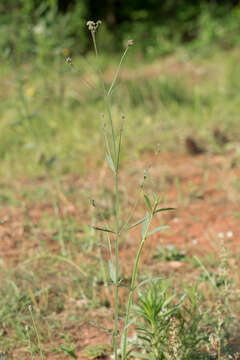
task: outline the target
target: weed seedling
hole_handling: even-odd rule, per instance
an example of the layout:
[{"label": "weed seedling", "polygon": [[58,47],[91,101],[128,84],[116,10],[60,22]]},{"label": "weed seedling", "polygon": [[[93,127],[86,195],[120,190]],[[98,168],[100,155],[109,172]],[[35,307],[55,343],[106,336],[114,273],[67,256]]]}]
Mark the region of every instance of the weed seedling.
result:
[{"label": "weed seedling", "polygon": [[141,358],[155,360],[168,359],[165,355],[169,349],[170,337],[174,343],[173,338],[175,330],[175,321],[174,316],[181,304],[174,305],[173,301],[176,295],[170,295],[167,283],[159,280],[158,282],[152,283],[147,291],[139,294],[138,304],[136,307],[136,314],[140,320],[137,326],[137,334],[138,338],[141,342],[141,346],[145,355],[134,353],[135,356],[141,356]]}]

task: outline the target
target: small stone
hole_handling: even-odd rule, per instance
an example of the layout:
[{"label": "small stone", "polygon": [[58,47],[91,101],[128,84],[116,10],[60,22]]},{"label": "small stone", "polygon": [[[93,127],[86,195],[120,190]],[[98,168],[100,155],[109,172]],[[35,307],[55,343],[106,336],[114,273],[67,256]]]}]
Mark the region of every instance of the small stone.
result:
[{"label": "small stone", "polygon": [[226,235],[228,239],[229,238],[232,238],[233,236],[233,232],[231,231],[227,231]]},{"label": "small stone", "polygon": [[168,264],[169,267],[175,270],[176,270],[183,266],[183,263],[179,261],[169,261]]}]

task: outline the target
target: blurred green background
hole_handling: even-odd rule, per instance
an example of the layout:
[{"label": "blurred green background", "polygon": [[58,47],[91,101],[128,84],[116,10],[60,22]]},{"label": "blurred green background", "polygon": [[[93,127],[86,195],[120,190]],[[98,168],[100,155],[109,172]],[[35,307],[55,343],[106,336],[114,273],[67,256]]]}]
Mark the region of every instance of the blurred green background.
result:
[{"label": "blurred green background", "polygon": [[92,0],[47,0],[43,1],[35,0],[9,0],[0,4],[1,24],[1,35],[0,45],[2,58],[12,56],[19,61],[29,60],[29,56],[35,56],[43,52],[43,44],[50,58],[64,48],[70,48],[76,54],[85,54],[89,49],[89,37],[86,31],[86,21],[90,19],[95,20],[101,19],[105,24],[101,34],[104,39],[103,50],[110,52],[115,52],[121,50],[124,41],[130,37],[136,40],[135,51],[143,51],[145,56],[150,56],[167,54],[174,50],[175,43],[181,43],[193,46],[197,44],[203,46],[212,45],[213,41],[225,48],[231,47],[239,43],[240,13],[239,1],[234,0],[228,1],[194,0],[132,0],[127,2],[119,0],[105,0],[100,3]]},{"label": "blurred green background", "polygon": [[[113,95],[113,110],[116,123],[120,121],[122,113],[128,118],[125,131],[125,157],[131,152],[137,156],[144,150],[176,151],[183,150],[184,139],[194,133],[211,151],[222,151],[215,142],[213,134],[217,127],[234,142],[239,140],[238,124],[239,84],[240,77],[237,72],[239,61],[240,23],[240,6],[238,1],[170,0],[133,0],[128,2],[120,0],[106,0],[99,2],[91,0],[80,1],[32,0],[10,0],[0,4],[0,60],[1,64],[0,117],[0,143],[1,175],[5,177],[25,173],[40,175],[53,170],[54,174],[85,170],[90,158],[97,163],[104,157],[102,153],[102,121],[100,115],[103,111],[102,97],[96,74],[96,61],[102,66],[106,83],[110,85],[121,53],[128,39],[133,39],[134,43],[124,64],[119,84]],[[92,52],[91,38],[86,26],[87,20],[102,20],[102,24],[96,36],[101,56],[96,60]],[[68,55],[73,59],[74,67],[69,66],[66,62]]]},{"label": "blurred green background", "polygon": [[239,43],[240,20],[240,10],[239,1],[208,0],[132,0],[127,2],[120,0],[104,0],[100,2],[89,0],[10,0],[0,5],[1,23],[1,35],[0,45],[2,57],[12,56],[22,61],[29,60],[29,56],[35,56],[44,50],[39,48],[44,41],[49,58],[64,48],[70,48],[76,54],[84,54],[90,49],[89,38],[85,24],[88,19],[96,20],[101,19],[104,23],[104,29],[102,29],[103,51],[114,52],[121,50],[124,41],[130,37],[136,40],[136,51],[143,51],[145,56],[150,56],[167,54],[174,50],[175,45],[181,43],[193,46],[209,46],[213,41],[225,48],[231,47]]}]

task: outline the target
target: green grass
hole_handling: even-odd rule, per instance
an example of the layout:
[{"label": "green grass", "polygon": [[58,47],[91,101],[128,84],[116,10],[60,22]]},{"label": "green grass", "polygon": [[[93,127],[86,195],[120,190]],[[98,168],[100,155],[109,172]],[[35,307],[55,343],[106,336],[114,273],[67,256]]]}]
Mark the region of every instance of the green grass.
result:
[{"label": "green grass", "polygon": [[[74,59],[79,73],[67,65],[63,57],[54,64],[47,64],[41,69],[33,64],[16,68],[9,65],[3,70],[2,99],[0,107],[1,120],[0,129],[1,136],[0,149],[2,176],[11,177],[11,173],[18,174],[25,173],[38,175],[74,172],[84,173],[91,156],[91,149],[96,149],[94,161],[98,163],[102,161],[101,114],[103,110],[101,96],[95,71],[96,63],[91,68],[88,64],[92,59]],[[216,127],[225,132],[234,143],[239,140],[237,129],[238,125],[239,87],[238,74],[236,70],[239,53],[236,49],[229,52],[218,51],[206,59],[196,56],[191,56],[180,48],[173,57],[155,60],[154,64],[142,63],[135,64],[134,58],[129,60],[122,71],[122,79],[113,94],[113,114],[120,125],[122,114],[126,115],[125,140],[123,155],[126,160],[130,151],[136,156],[145,150],[155,150],[159,148],[161,152],[178,150],[184,151],[184,138],[192,134],[211,151],[221,151],[213,139],[213,131]],[[116,60],[102,57],[100,62],[106,72],[106,82],[110,84]],[[141,142],[134,140],[141,138]]]}]

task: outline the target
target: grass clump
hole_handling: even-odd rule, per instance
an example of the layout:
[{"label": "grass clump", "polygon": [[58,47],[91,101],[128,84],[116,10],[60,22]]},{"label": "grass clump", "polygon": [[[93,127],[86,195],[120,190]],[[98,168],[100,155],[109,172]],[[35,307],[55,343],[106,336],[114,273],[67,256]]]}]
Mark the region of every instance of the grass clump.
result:
[{"label": "grass clump", "polygon": [[[180,303],[174,306],[173,301],[176,294],[170,295],[167,284],[162,281],[158,281],[157,283],[153,283],[148,290],[139,295],[138,300],[138,304],[135,309],[137,317],[143,321],[138,323],[137,324],[137,339],[140,340],[144,355],[140,355],[141,358],[158,360],[166,359],[165,354],[169,351],[172,346],[170,344],[170,338],[173,338],[173,333],[175,330],[173,323],[174,323],[174,316],[182,304]],[[137,356],[136,351],[133,355]]]}]

